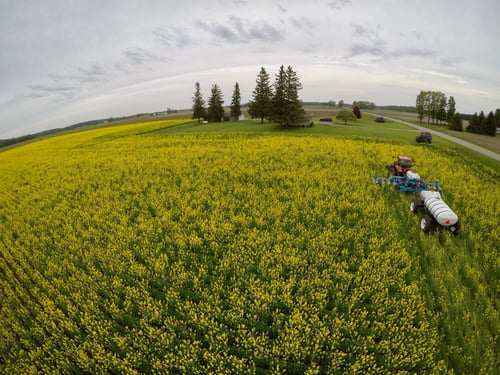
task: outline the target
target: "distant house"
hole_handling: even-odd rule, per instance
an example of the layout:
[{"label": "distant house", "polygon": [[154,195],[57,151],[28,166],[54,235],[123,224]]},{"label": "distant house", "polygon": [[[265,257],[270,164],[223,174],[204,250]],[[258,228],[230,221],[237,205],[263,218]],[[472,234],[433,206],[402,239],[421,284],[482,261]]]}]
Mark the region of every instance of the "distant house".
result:
[{"label": "distant house", "polygon": [[165,115],[169,114],[169,113],[168,109],[167,111],[163,111],[155,112],[154,115],[157,116],[161,115]]}]

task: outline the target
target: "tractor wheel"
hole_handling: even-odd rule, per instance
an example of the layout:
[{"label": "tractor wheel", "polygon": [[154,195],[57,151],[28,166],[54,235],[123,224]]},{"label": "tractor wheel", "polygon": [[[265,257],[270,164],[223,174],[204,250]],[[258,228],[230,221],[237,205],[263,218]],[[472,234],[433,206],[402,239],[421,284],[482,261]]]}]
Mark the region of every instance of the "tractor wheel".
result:
[{"label": "tractor wheel", "polygon": [[415,201],[417,200],[412,199],[410,203],[410,211],[416,214],[418,210],[418,206],[419,207],[417,202]]},{"label": "tractor wheel", "polygon": [[389,178],[396,175],[396,171],[394,166],[393,165],[389,165],[385,168],[388,170],[387,174],[387,178]]},{"label": "tractor wheel", "polygon": [[457,236],[461,227],[461,225],[460,221],[457,221],[457,223],[453,225],[449,228],[450,232],[455,236]]},{"label": "tractor wheel", "polygon": [[420,226],[421,230],[425,233],[429,233],[433,228],[434,225],[433,220],[429,215],[425,215],[421,218],[420,222]]}]

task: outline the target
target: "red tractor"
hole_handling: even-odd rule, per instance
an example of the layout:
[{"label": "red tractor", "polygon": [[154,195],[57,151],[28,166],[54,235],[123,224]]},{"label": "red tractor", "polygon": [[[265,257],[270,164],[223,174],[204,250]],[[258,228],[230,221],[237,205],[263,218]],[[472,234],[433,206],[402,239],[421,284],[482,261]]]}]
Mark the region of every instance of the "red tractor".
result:
[{"label": "red tractor", "polygon": [[387,165],[386,168],[388,171],[388,178],[392,176],[405,176],[408,171],[415,172],[415,170],[412,165],[412,162],[410,158],[405,156],[398,156],[396,160],[391,164]]}]

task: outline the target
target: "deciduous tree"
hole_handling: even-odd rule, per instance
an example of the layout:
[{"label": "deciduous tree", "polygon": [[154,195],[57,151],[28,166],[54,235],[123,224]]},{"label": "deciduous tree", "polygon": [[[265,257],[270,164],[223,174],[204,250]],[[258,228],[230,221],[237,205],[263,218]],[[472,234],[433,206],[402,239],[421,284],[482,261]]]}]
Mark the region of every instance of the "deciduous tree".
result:
[{"label": "deciduous tree", "polygon": [[426,107],[426,100],[427,92],[421,90],[416,99],[416,105],[415,109],[417,113],[419,116],[419,122],[422,123],[424,115],[425,115]]},{"label": "deciduous tree", "polygon": [[441,92],[431,91],[421,91],[417,96],[415,109],[419,117],[420,122],[422,122],[424,116],[427,115],[427,122],[430,123],[432,118],[432,123],[439,122],[447,120],[447,106],[448,102],[445,94]]},{"label": "deciduous tree", "polygon": [[355,121],[356,119],[356,117],[353,112],[347,109],[341,109],[337,112],[336,117],[336,119],[343,121],[344,121],[344,124],[347,125],[348,121]]},{"label": "deciduous tree", "polygon": [[448,102],[445,94],[441,92],[439,92],[437,96],[437,101],[436,105],[437,105],[436,119],[438,122],[445,122],[447,119],[447,112],[446,108],[447,106],[447,102]]},{"label": "deciduous tree", "polygon": [[451,121],[456,112],[456,104],[455,100],[453,96],[450,96],[448,100],[447,109],[447,122],[450,123],[451,123]]}]

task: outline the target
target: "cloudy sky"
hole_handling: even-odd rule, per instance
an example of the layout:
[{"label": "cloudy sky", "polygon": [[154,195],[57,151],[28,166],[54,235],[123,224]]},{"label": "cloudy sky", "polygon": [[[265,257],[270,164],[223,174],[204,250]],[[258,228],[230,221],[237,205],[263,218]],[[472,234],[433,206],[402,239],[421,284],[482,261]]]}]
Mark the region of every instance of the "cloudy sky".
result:
[{"label": "cloudy sky", "polygon": [[0,138],[7,138],[93,119],[191,107],[195,81],[200,82],[204,98],[208,98],[212,84],[217,83],[223,91],[226,105],[230,103],[234,82],[239,81],[243,103],[250,99],[260,67],[264,66],[273,79],[281,64],[293,66],[304,86],[299,96],[305,101],[369,100],[378,104],[414,105],[419,90],[441,91],[455,98],[458,112],[492,111],[500,106],[500,53],[498,38],[500,30],[500,0],[323,0],[264,0],[134,0],[0,0]]}]

